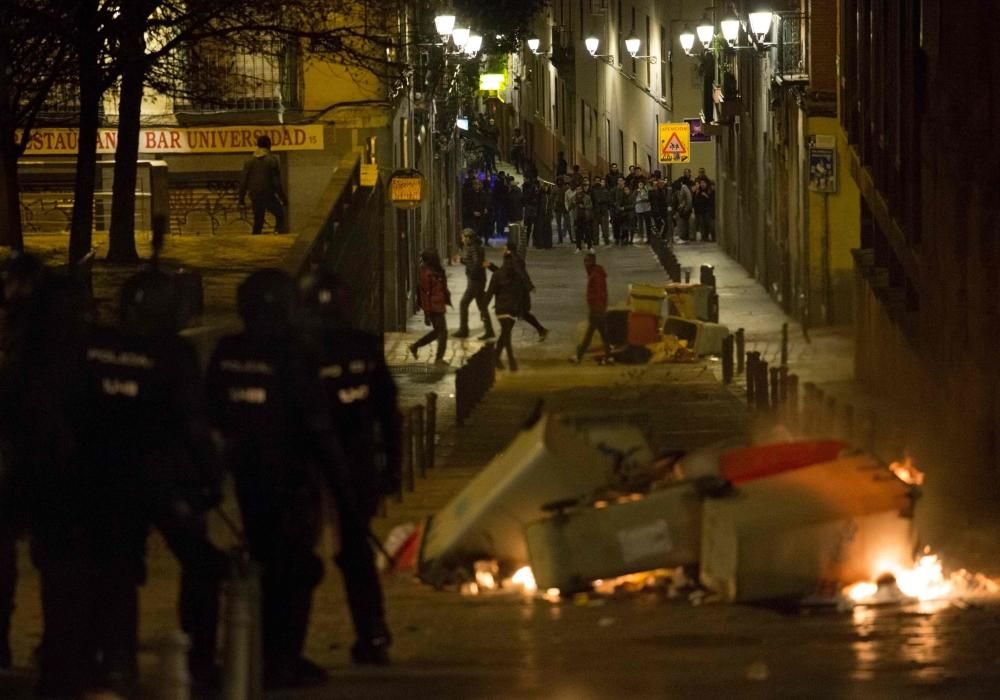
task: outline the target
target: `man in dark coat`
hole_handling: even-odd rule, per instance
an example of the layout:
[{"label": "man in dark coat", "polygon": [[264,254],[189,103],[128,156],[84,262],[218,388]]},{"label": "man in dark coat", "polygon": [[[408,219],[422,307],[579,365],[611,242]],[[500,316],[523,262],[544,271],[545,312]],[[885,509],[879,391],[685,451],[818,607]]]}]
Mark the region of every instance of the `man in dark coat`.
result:
[{"label": "man in dark coat", "polygon": [[517,269],[513,251],[507,249],[504,254],[503,264],[492,276],[487,294],[487,301],[495,298],[495,311],[501,326],[501,330],[496,349],[496,365],[498,369],[504,369],[502,354],[506,350],[510,371],[517,371],[518,367],[513,351],[512,342],[512,330],[521,311],[525,292],[523,278]]},{"label": "man in dark coat", "polygon": [[485,297],[486,289],[486,272],[484,268],[485,252],[482,245],[471,229],[465,229],[462,234],[463,244],[461,260],[465,268],[467,284],[459,305],[460,321],[459,329],[452,336],[458,338],[467,338],[469,334],[468,317],[470,304],[475,301],[484,326],[484,334],[480,339],[485,341],[494,337],[494,330]]},{"label": "man in dark coat", "polygon": [[285,207],[288,201],[281,182],[280,164],[277,157],[271,153],[271,139],[266,135],[261,135],[257,140],[257,149],[253,156],[245,163],[238,196],[240,207],[245,206],[246,193],[250,194],[253,211],[253,235],[261,234],[266,212],[271,212],[276,218],[276,233],[287,233]]}]

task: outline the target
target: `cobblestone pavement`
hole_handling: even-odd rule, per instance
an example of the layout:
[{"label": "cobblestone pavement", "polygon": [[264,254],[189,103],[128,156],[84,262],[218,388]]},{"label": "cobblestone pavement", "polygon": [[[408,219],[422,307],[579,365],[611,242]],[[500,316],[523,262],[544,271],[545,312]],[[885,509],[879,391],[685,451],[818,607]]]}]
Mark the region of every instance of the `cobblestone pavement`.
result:
[{"label": "cobblestone pavement", "polygon": [[[997,697],[1000,682],[1000,606],[993,603],[856,609],[850,613],[786,611],[715,604],[697,606],[656,593],[558,603],[501,594],[470,597],[426,587],[401,574],[386,579],[387,604],[395,639],[393,667],[373,670],[352,668],[347,661],[351,635],[338,576],[332,566],[318,592],[306,653],[332,671],[332,682],[320,690],[274,694],[275,698],[492,698],[720,698]],[[437,467],[375,524],[383,535],[395,523],[418,520],[438,510],[514,435],[540,398],[553,410],[612,415],[634,414],[658,447],[693,447],[743,432],[747,417],[737,388],[722,387],[712,360],[686,365],[597,367],[569,365],[577,323],[585,317],[583,261],[567,247],[530,252],[527,264],[537,287],[533,310],[553,334],[543,343],[518,323],[514,345],[523,370],[499,374],[497,384],[464,427],[456,430],[449,394],[454,371],[432,372],[423,357],[415,364],[399,352],[422,331],[422,323],[387,341],[387,352],[396,367],[404,404],[420,401],[426,391],[436,390],[442,398]],[[155,534],[149,545],[149,580],[142,592],[142,665],[148,688],[154,687],[156,639],[175,626],[176,566]],[[0,697],[27,696],[29,656],[41,630],[36,578],[24,554],[13,640],[18,673],[0,679]],[[664,277],[648,248],[600,249],[598,261],[607,266],[612,301],[624,299],[628,282],[661,281]],[[768,320],[751,332],[750,315],[775,317],[774,308],[747,304],[742,324],[752,337],[776,333]],[[479,346],[475,341],[449,342],[453,367]],[[724,316],[742,302],[727,298],[728,273],[718,266]],[[447,267],[456,301],[462,289],[461,267]],[[323,545],[325,553],[332,549],[329,535]]]}]

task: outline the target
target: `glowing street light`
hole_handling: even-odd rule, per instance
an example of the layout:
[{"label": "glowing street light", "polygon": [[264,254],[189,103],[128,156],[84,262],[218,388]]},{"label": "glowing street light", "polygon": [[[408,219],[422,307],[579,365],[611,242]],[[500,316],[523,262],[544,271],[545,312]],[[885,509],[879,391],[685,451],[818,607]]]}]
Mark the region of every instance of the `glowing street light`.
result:
[{"label": "glowing street light", "polygon": [[585,45],[587,50],[591,56],[596,56],[599,45],[599,39],[594,36],[588,36],[585,40]]},{"label": "glowing street light", "polygon": [[540,46],[540,41],[537,37],[532,37],[527,40],[527,45],[530,51],[537,54]]},{"label": "glowing street light", "polygon": [[686,54],[690,55],[692,49],[693,49],[696,36],[689,26],[685,26],[684,31],[679,36],[679,40],[682,48]]},{"label": "glowing street light", "polygon": [[739,36],[740,22],[738,18],[733,14],[729,14],[720,22],[723,37],[730,46],[735,46]]},{"label": "glowing street light", "polygon": [[634,35],[630,35],[625,41],[625,45],[627,50],[634,59],[637,55],[641,46],[641,42],[639,38]]},{"label": "glowing street light", "polygon": [[751,31],[759,43],[764,43],[770,30],[773,19],[773,13],[768,9],[763,9],[749,13],[749,20]]},{"label": "glowing street light", "polygon": [[696,27],[696,31],[698,38],[706,49],[710,49],[714,35],[715,29],[713,24],[706,14]]},{"label": "glowing street light", "polygon": [[446,42],[451,35],[454,28],[456,18],[454,14],[442,14],[436,16],[434,20],[436,30],[442,38],[442,40]]},{"label": "glowing street light", "polygon": [[456,27],[452,30],[451,37],[457,49],[462,50],[468,41],[471,33],[470,27]]},{"label": "glowing street light", "polygon": [[483,37],[477,33],[472,33],[465,45],[465,53],[470,56],[475,57],[482,47]]}]

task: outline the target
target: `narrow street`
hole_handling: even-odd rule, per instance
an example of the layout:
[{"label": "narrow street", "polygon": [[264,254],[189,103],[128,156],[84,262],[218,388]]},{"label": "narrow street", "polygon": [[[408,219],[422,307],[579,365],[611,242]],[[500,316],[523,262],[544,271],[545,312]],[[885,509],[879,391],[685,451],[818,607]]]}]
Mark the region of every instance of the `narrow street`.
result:
[{"label": "narrow street", "polygon": [[[991,697],[1000,680],[1000,607],[990,604],[920,604],[909,607],[859,608],[852,612],[794,611],[716,604],[693,605],[684,595],[671,599],[666,591],[552,601],[499,591],[468,598],[455,590],[436,590],[402,573],[386,578],[387,607],[395,638],[391,668],[359,670],[347,660],[352,636],[339,578],[327,555],[327,577],[317,592],[306,654],[332,671],[333,681],[321,690],[274,694],[286,698],[552,698],[577,699],[635,697],[889,697],[905,691],[907,696]],[[527,262],[536,287],[532,308],[552,333],[543,344],[522,322],[515,330],[515,349],[522,368],[518,373],[499,372],[496,385],[461,429],[453,424],[453,370],[437,372],[402,355],[406,344],[424,330],[416,317],[408,333],[387,338],[387,353],[396,370],[404,406],[420,401],[427,390],[442,395],[437,466],[398,502],[374,526],[382,537],[397,523],[421,521],[443,507],[513,437],[541,399],[548,410],[594,418],[626,418],[644,427],[655,449],[696,447],[743,434],[749,416],[737,385],[726,387],[718,380],[719,363],[710,358],[695,363],[601,367],[592,361],[577,366],[570,363],[577,323],[585,317],[583,260],[568,245],[548,251],[531,251]],[[784,316],[760,289],[710,244],[679,247],[681,265],[716,264],[722,301],[721,321],[748,327],[748,346],[774,350]],[[149,579],[142,591],[141,662],[145,678],[154,683],[158,638],[175,627],[177,566],[155,534],[149,546]],[[611,303],[625,300],[630,282],[661,282],[666,278],[648,247],[598,250],[598,261],[608,269]],[[24,549],[13,640],[17,666],[23,669],[40,637],[37,578]],[[835,333],[825,341],[793,345],[792,359],[822,368],[832,382],[846,345]],[[24,670],[0,680],[3,697],[29,697],[28,674]],[[453,364],[482,345],[477,341],[449,341]],[[461,266],[446,268],[455,302],[465,287]],[[227,539],[218,521],[213,526],[220,542]],[[325,538],[324,551],[332,552],[332,537]]]}]

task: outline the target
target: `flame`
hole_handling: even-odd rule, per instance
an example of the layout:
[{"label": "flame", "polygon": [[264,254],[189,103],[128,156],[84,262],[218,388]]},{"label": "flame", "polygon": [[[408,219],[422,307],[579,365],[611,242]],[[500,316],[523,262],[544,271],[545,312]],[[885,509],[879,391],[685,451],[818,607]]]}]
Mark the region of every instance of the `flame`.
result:
[{"label": "flame", "polygon": [[498,588],[497,577],[499,567],[495,560],[483,560],[474,562],[475,582],[480,590],[493,590]]},{"label": "flame", "polygon": [[873,581],[858,582],[844,589],[844,595],[856,603],[897,601],[901,597],[923,601],[932,601],[961,596],[995,595],[1000,592],[1000,583],[981,574],[961,569],[946,575],[940,558],[926,550],[911,565],[905,566],[889,561],[881,561],[876,568],[880,579],[890,573],[894,579],[897,591],[889,590],[886,584],[880,585]]},{"label": "flame", "polygon": [[537,585],[530,566],[523,566],[513,574],[511,581],[514,585],[518,586],[527,594],[534,594],[537,590]]},{"label": "flame", "polygon": [[919,486],[923,484],[925,474],[914,466],[911,458],[908,454],[902,462],[898,461],[892,462],[889,466],[890,470],[901,480],[906,483],[915,486]]}]

